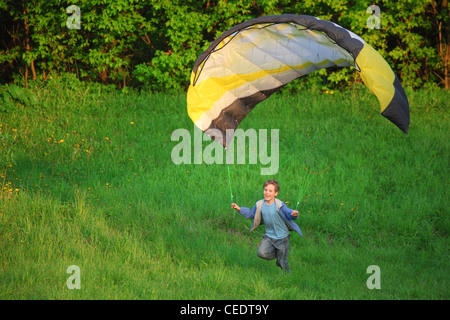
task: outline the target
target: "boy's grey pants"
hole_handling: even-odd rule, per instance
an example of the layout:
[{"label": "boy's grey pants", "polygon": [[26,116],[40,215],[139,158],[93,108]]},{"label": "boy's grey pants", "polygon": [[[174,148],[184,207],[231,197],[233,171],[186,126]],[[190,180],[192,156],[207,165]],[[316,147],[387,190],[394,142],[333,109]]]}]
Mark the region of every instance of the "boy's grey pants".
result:
[{"label": "boy's grey pants", "polygon": [[277,260],[276,265],[279,266],[283,270],[289,273],[290,271],[287,259],[288,254],[289,250],[289,245],[290,235],[282,239],[273,239],[263,234],[263,237],[259,245],[258,250],[258,257],[268,260],[272,260],[276,258]]}]

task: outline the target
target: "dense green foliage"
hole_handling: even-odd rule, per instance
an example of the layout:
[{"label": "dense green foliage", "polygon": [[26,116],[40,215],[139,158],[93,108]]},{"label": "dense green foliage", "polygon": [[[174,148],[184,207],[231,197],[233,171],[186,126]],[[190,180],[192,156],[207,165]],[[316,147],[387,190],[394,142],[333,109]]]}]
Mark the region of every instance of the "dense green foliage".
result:
[{"label": "dense green foliage", "polygon": [[[59,0],[27,1],[0,0],[0,82],[12,82],[27,84],[28,79],[45,79],[59,76],[63,73],[74,73],[79,79],[114,84],[119,87],[144,85],[147,89],[160,90],[171,88],[186,88],[189,82],[189,75],[196,57],[220,34],[234,25],[249,19],[263,15],[290,13],[312,15],[335,22],[356,33],[377,49],[399,75],[404,85],[417,88],[435,86],[448,87],[448,30],[449,18],[447,1],[419,0],[380,1],[375,3],[381,9],[381,29],[368,29],[367,21],[371,15],[366,9],[373,3],[368,1],[326,0],[287,1],[283,0],[230,1],[224,0],[192,1],[86,0],[63,1]],[[353,68],[333,72],[323,71],[307,78],[322,88],[330,88],[361,81]],[[73,25],[74,13],[65,13],[69,5],[77,5],[81,10],[80,29],[68,29],[67,20]]]},{"label": "dense green foliage", "polygon": [[[259,176],[259,165],[230,165],[234,199],[240,206],[251,206],[262,197],[262,183],[269,178],[276,178],[281,186],[279,198],[294,207],[300,182],[305,173],[302,164],[317,172],[334,163],[324,174],[306,176],[310,183],[299,208],[299,221],[304,237],[292,234],[289,259],[292,273],[286,277],[274,264],[256,257],[256,250],[264,228],[248,233],[251,222],[231,211],[226,165],[173,164],[170,151],[178,142],[170,140],[173,129],[184,128],[193,133],[193,124],[185,113],[185,94],[151,94],[128,88],[119,91],[112,86],[92,85],[68,77],[48,80],[43,87],[31,80],[28,90],[14,85],[0,89],[12,101],[0,120],[0,298],[5,299],[443,299],[449,299],[449,189],[448,90],[407,90],[413,119],[407,136],[378,113],[378,101],[364,86],[355,91],[319,93],[304,92],[298,95],[276,94],[259,105],[241,124],[242,129],[280,128],[280,163],[284,163],[275,176]],[[78,265],[81,271],[81,290],[69,290],[66,285],[69,265]],[[369,290],[366,285],[369,265],[378,265],[381,271],[381,289]]]}]

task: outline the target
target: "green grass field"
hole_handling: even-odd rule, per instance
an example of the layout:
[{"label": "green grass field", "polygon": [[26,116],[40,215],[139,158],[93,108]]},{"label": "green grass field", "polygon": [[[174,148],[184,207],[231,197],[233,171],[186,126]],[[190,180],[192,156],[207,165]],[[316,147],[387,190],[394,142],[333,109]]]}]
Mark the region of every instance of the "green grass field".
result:
[{"label": "green grass field", "polygon": [[[306,174],[308,187],[301,196],[299,223],[305,237],[291,234],[289,262],[292,273],[286,276],[275,265],[275,261],[265,261],[256,256],[257,247],[264,230],[263,226],[249,234],[251,222],[231,210],[227,168],[226,164],[172,164],[170,151],[178,143],[170,140],[172,132],[177,128],[195,129],[186,112],[185,94],[148,94],[86,86],[72,88],[50,83],[45,87],[32,88],[33,104],[19,103],[9,111],[0,113],[1,156],[0,161],[0,299],[449,299],[449,144],[449,93],[445,91],[407,91],[411,109],[411,126],[407,136],[379,114],[378,100],[365,89],[328,93],[276,94],[256,107],[241,124],[242,129],[280,129],[279,160],[283,164],[275,176],[259,175],[260,165],[230,165],[231,183],[235,203],[250,207],[262,197],[262,183],[269,178],[277,178],[281,187],[279,198],[292,208],[296,205],[299,186]],[[70,265],[79,265],[81,289],[68,289],[66,282],[71,275],[65,272]],[[365,282],[372,275],[365,270],[372,265],[379,266],[381,289],[369,290]],[[303,166],[318,173],[332,164],[323,174],[308,173]]]}]

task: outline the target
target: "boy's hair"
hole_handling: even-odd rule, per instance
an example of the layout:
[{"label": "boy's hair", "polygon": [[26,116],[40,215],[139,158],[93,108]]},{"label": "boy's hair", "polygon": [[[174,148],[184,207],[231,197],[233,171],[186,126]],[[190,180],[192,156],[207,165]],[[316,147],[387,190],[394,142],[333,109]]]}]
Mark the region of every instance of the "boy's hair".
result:
[{"label": "boy's hair", "polygon": [[274,185],[276,193],[277,192],[279,192],[280,187],[278,181],[274,179],[269,179],[271,180],[267,180],[264,184],[263,188],[264,188],[269,184],[270,184]]}]

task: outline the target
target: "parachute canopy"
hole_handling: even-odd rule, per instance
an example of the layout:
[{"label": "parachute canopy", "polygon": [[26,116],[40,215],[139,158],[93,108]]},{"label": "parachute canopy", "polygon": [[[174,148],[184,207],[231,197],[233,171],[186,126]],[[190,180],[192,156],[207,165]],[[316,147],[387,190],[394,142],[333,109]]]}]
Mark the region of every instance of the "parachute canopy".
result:
[{"label": "parachute canopy", "polygon": [[231,141],[234,131],[247,114],[259,103],[291,81],[314,71],[333,66],[345,67],[354,66],[360,73],[364,83],[379,100],[381,109],[381,114],[398,126],[406,134],[409,124],[409,104],[404,90],[399,80],[388,64],[374,49],[358,36],[334,23],[311,16],[290,15],[264,16],[246,21],[228,30],[215,40],[198,58],[193,67],[187,97],[188,114],[198,128],[204,131],[211,129],[218,129],[223,138],[221,142],[225,148]]}]

